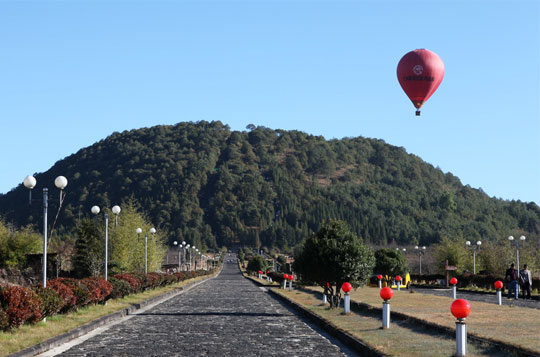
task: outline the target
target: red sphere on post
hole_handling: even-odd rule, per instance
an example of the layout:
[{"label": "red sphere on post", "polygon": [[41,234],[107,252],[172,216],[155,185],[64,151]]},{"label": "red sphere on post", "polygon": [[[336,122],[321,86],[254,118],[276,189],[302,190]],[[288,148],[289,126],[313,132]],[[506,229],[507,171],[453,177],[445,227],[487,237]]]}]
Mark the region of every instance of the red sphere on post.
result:
[{"label": "red sphere on post", "polygon": [[332,287],[331,286],[329,282],[326,282],[326,287],[328,288]]},{"label": "red sphere on post", "polygon": [[295,277],[291,274],[292,275],[288,275],[288,280],[292,281],[294,278]]},{"label": "red sphere on post", "polygon": [[457,285],[458,281],[458,280],[454,277],[450,279],[450,284],[453,285]]},{"label": "red sphere on post", "polygon": [[395,279],[396,281],[400,282],[402,280],[401,276],[397,275]]},{"label": "red sphere on post", "polygon": [[467,300],[461,299],[456,299],[451,305],[451,309],[450,307],[451,312],[456,318],[461,319],[465,318],[469,315],[471,310],[471,306],[469,302]]},{"label": "red sphere on post", "polygon": [[283,274],[283,279],[287,280],[288,278],[288,274]]},{"label": "red sphere on post", "polygon": [[259,275],[262,275],[263,273],[260,269],[258,272]]},{"label": "red sphere on post", "polygon": [[266,271],[267,276],[270,272],[271,271]]},{"label": "red sphere on post", "polygon": [[383,276],[379,274],[377,277],[378,280],[382,280]]},{"label": "red sphere on post", "polygon": [[386,301],[391,299],[393,296],[393,290],[389,287],[385,287],[380,290],[380,295],[382,299]]},{"label": "red sphere on post", "polygon": [[502,289],[503,287],[503,282],[499,280],[494,283],[494,287],[497,289]]},{"label": "red sphere on post", "polygon": [[348,282],[344,282],[342,286],[342,290],[346,293],[350,292],[352,289],[352,285]]}]

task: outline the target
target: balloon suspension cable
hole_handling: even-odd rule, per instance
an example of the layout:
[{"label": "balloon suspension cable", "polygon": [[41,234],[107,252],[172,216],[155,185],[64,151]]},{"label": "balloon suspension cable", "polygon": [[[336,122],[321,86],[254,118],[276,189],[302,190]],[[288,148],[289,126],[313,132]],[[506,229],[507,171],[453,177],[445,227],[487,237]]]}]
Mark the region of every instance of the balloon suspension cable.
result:
[{"label": "balloon suspension cable", "polygon": [[416,110],[416,114],[415,112],[416,116],[420,116],[421,115],[421,111],[420,110]]}]

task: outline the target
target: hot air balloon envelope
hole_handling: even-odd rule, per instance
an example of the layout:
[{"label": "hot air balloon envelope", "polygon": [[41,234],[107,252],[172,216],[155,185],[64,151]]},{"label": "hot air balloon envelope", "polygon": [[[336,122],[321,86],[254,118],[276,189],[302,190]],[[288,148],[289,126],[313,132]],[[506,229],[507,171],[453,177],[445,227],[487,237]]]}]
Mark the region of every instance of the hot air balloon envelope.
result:
[{"label": "hot air balloon envelope", "polygon": [[[438,88],[443,79],[445,70],[444,64],[439,56],[435,53],[425,49],[417,49],[404,55],[399,62],[397,68],[397,75],[399,83],[415,107],[415,108],[420,109],[422,106]],[[420,115],[420,111],[417,110],[416,115]]]}]

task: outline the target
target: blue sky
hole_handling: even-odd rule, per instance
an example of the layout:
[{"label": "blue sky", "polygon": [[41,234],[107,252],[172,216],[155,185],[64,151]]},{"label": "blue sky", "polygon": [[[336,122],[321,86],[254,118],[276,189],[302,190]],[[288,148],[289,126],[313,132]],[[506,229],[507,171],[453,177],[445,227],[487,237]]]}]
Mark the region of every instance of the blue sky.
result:
[{"label": "blue sky", "polygon": [[[48,170],[55,162],[118,131],[184,121],[219,120],[240,131],[251,123],[275,129],[298,130],[332,139],[359,136],[383,139],[460,178],[463,183],[484,190],[489,196],[540,203],[540,2],[528,1],[410,1],[0,1],[0,192],[5,193],[18,185],[26,175]],[[446,72],[441,86],[424,106],[421,117],[415,117],[413,107],[396,79],[396,65],[405,52],[424,47],[437,53],[444,60]]]}]

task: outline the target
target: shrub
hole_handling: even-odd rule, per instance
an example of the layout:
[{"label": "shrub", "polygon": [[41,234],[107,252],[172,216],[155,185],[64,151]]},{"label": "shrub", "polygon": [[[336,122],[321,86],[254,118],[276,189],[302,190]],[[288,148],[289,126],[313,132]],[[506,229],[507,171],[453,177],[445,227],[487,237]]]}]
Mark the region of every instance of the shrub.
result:
[{"label": "shrub", "polygon": [[127,295],[131,293],[132,289],[130,285],[127,281],[113,277],[109,277],[109,282],[112,286],[112,290],[110,294],[110,298],[122,298]]},{"label": "shrub", "polygon": [[104,301],[111,297],[110,296],[110,295],[113,289],[113,288],[112,284],[103,278],[99,277],[95,277],[91,278],[88,278],[88,280],[95,282],[100,290],[101,294],[101,300],[99,301]]},{"label": "shrub", "polygon": [[114,276],[117,279],[123,280],[127,282],[130,286],[130,293],[134,293],[139,291],[141,288],[141,284],[139,280],[134,277],[130,274],[124,273],[126,274],[118,274]]},{"label": "shrub", "polygon": [[147,275],[146,273],[147,288],[154,289],[160,286],[160,283],[161,279],[158,273],[148,273]]},{"label": "shrub", "polygon": [[148,289],[150,283],[148,278],[146,274],[142,273],[132,273],[131,275],[136,279],[138,280],[140,285],[140,290],[138,291],[143,291]]},{"label": "shrub", "polygon": [[4,310],[4,309],[0,307],[0,330],[7,330],[9,327],[9,319],[7,314]]},{"label": "shrub", "polygon": [[61,312],[65,312],[73,309],[76,305],[77,300],[72,289],[70,287],[63,283],[58,279],[54,279],[47,282],[47,286],[55,291],[63,300],[63,307],[61,308]]},{"label": "shrub", "polygon": [[16,286],[4,288],[0,297],[0,303],[7,314],[9,327],[17,327],[26,322],[37,323],[41,318],[41,302],[36,294],[32,291],[28,289]]},{"label": "shrub", "polygon": [[75,307],[81,307],[85,306],[91,302],[92,298],[92,293],[89,287],[83,283],[79,280],[71,278],[58,278],[61,282],[71,288],[76,298],[76,302]]},{"label": "shrub", "polygon": [[52,316],[60,311],[64,305],[64,300],[54,289],[49,286],[45,288],[37,286],[32,289],[36,294],[42,302],[41,311],[42,317]]}]

